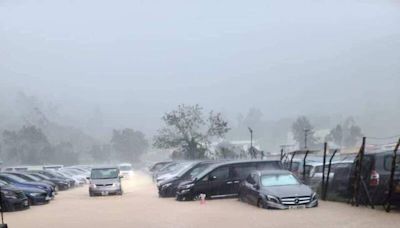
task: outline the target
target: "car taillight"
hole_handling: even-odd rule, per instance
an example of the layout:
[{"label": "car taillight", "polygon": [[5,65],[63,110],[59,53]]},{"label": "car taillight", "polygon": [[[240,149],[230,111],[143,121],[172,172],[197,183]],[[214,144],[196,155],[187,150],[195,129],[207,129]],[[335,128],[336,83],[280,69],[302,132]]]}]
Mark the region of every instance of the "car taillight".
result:
[{"label": "car taillight", "polygon": [[376,170],[372,170],[371,172],[370,181],[369,185],[372,186],[378,186],[379,184],[379,174]]}]

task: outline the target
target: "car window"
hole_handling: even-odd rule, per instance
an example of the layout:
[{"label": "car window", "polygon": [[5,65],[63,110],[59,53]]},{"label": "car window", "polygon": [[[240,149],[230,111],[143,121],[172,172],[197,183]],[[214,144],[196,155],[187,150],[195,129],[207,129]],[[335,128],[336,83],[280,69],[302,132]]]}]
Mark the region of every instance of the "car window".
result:
[{"label": "car window", "polygon": [[109,168],[107,169],[93,169],[91,175],[91,179],[112,179],[117,178],[119,174],[119,170],[115,168]]},{"label": "car window", "polygon": [[225,166],[226,167],[221,167],[216,169],[209,174],[211,175],[205,176],[207,177],[203,180],[209,180],[209,177],[213,177],[214,175],[216,181],[217,180],[223,180],[229,178],[229,167]]},{"label": "car window", "polygon": [[248,163],[250,164],[243,164],[235,166],[234,165],[231,169],[231,176],[235,178],[245,179],[250,173],[256,169],[255,164],[254,164]]}]

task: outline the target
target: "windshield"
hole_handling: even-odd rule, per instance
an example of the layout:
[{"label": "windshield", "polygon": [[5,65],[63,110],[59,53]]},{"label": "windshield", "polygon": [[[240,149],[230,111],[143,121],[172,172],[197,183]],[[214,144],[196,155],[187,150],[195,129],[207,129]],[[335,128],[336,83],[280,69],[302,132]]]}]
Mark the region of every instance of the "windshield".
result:
[{"label": "windshield", "polygon": [[132,170],[132,166],[128,165],[121,165],[123,166],[119,166],[119,169],[122,171],[131,171]]},{"label": "windshield", "polygon": [[275,175],[263,175],[261,178],[261,185],[265,187],[279,186],[286,185],[295,185],[299,184],[299,181],[291,174],[277,174]]},{"label": "windshield", "polygon": [[6,175],[6,176],[15,181],[20,182],[26,182],[26,180],[24,180],[24,179],[14,175]]},{"label": "windshield", "polygon": [[41,181],[41,179],[32,175],[28,174],[25,174],[26,177],[29,178],[34,181]]},{"label": "windshield", "polygon": [[91,175],[91,179],[113,179],[118,177],[119,175],[119,170],[116,168],[108,168],[106,169],[92,169]]}]

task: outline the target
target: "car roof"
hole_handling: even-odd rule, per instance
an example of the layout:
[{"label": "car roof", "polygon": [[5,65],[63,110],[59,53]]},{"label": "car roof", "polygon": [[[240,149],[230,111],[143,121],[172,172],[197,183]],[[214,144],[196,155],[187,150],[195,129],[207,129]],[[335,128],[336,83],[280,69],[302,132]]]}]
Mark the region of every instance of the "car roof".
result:
[{"label": "car roof", "polygon": [[120,169],[116,166],[96,166],[98,167],[93,167],[92,170],[105,169]]},{"label": "car roof", "polygon": [[255,173],[259,175],[270,175],[275,174],[273,175],[280,174],[293,174],[290,171],[286,170],[263,170],[259,171],[254,171],[251,173]]}]

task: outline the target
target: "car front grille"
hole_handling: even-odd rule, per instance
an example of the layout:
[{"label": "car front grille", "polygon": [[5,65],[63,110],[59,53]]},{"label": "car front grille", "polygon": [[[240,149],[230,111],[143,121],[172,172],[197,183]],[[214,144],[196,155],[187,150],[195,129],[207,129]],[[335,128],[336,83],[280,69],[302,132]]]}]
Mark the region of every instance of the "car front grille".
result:
[{"label": "car front grille", "polygon": [[102,187],[111,186],[114,184],[96,184],[97,187]]},{"label": "car front grille", "polygon": [[287,206],[294,205],[302,205],[307,204],[311,202],[311,197],[309,196],[297,196],[295,197],[288,197],[282,198],[280,199],[283,205],[289,205]]}]

